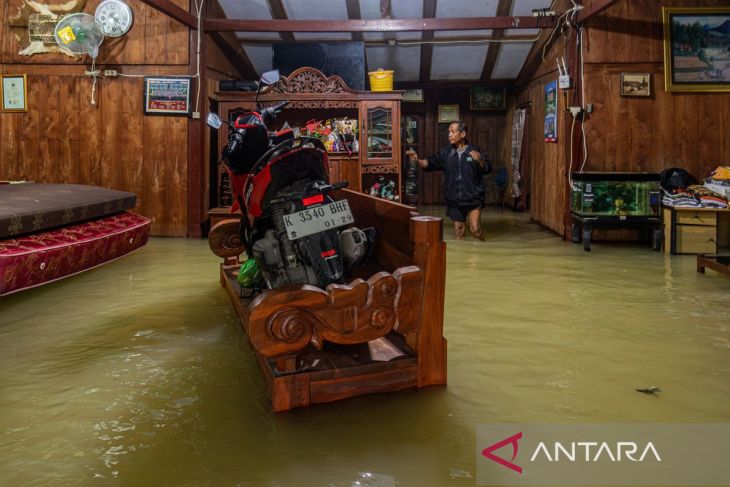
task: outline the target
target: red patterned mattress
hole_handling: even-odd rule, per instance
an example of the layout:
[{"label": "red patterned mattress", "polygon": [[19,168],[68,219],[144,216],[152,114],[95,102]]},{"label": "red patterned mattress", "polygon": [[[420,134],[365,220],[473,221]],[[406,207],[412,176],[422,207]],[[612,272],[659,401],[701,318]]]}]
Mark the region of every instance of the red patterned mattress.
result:
[{"label": "red patterned mattress", "polygon": [[51,231],[26,236],[15,239],[0,240],[0,296],[41,285],[88,270],[123,256],[145,245],[148,239],[150,228],[150,219],[128,212],[123,213]]}]

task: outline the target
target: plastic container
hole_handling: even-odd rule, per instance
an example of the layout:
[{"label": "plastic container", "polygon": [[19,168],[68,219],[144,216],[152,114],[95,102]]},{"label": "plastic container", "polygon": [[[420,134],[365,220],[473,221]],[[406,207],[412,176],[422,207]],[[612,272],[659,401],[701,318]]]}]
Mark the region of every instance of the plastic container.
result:
[{"label": "plastic container", "polygon": [[393,78],[394,70],[387,70],[379,69],[376,71],[368,72],[369,76],[371,91],[375,92],[386,91],[393,91]]}]

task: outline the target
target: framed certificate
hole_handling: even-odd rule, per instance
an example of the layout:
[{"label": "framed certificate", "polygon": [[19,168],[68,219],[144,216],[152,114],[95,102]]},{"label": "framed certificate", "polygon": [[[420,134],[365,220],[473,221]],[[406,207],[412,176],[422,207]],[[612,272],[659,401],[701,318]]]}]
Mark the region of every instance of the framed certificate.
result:
[{"label": "framed certificate", "polygon": [[145,115],[176,115],[187,116],[191,114],[191,78],[185,77],[145,77],[144,108]]},{"label": "framed certificate", "polygon": [[21,75],[1,75],[0,78],[1,83],[0,96],[1,107],[2,111],[27,112],[27,78],[25,74]]}]

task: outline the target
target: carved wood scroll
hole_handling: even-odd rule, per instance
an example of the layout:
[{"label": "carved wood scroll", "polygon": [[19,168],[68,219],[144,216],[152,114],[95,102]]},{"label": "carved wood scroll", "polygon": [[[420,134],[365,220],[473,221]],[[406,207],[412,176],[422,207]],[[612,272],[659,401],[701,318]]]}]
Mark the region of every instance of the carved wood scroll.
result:
[{"label": "carved wood scroll", "polygon": [[335,75],[328,77],[316,69],[304,67],[293,71],[288,77],[282,76],[277,84],[273,86],[263,93],[279,93],[283,94],[306,93],[348,93],[352,94],[356,92],[348,87],[342,78]]},{"label": "carved wood scroll", "polygon": [[393,274],[379,272],[366,281],[358,279],[347,285],[329,285],[326,291],[312,286],[306,286],[288,291],[267,291],[255,298],[248,306],[247,334],[252,345],[258,353],[269,358],[284,355],[294,354],[302,350],[310,343],[320,350],[325,341],[341,344],[363,343],[385,336],[392,330],[404,335],[417,332],[423,292],[423,273],[418,266],[399,267]]}]

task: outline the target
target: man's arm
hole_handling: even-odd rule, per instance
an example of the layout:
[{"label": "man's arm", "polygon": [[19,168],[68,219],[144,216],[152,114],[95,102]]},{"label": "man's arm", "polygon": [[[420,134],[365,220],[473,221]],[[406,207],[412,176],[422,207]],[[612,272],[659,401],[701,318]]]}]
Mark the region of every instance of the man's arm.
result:
[{"label": "man's arm", "polygon": [[434,171],[443,169],[443,160],[440,154],[434,155],[427,159],[419,159],[417,153],[411,149],[405,153],[410,157],[410,161],[416,161],[421,168],[428,171]]}]

